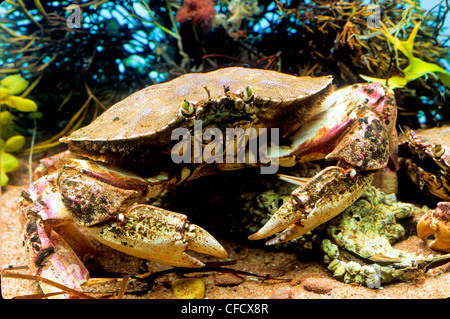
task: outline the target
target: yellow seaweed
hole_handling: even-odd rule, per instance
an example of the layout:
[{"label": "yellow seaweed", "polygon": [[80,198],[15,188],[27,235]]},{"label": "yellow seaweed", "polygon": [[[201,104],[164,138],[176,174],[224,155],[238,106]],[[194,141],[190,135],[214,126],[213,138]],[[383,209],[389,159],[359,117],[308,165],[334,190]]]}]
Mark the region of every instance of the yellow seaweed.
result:
[{"label": "yellow seaweed", "polygon": [[388,83],[389,88],[393,89],[406,86],[407,83],[428,74],[437,76],[446,86],[450,88],[450,73],[438,65],[421,60],[413,55],[413,48],[415,39],[421,22],[417,22],[413,30],[407,40],[403,41],[398,38],[391,35],[385,24],[381,23],[382,31],[385,37],[393,44],[395,48],[401,52],[407,57],[409,64],[403,71],[403,76],[398,75],[385,79],[376,78],[360,75],[364,79],[369,82],[373,82]]}]

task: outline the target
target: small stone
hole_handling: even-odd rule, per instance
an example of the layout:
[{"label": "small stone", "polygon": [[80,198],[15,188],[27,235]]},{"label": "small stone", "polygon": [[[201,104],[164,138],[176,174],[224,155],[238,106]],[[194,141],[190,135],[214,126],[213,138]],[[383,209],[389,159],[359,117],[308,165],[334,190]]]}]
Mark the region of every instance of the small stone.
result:
[{"label": "small stone", "polygon": [[283,287],[278,289],[273,292],[270,298],[273,299],[291,299],[292,297],[292,289],[289,287]]},{"label": "small stone", "polygon": [[302,285],[305,290],[313,292],[320,294],[325,294],[329,292],[335,288],[336,286],[335,282],[333,280],[326,278],[315,277],[311,277],[304,280]]},{"label": "small stone", "polygon": [[230,274],[224,274],[216,276],[215,275],[214,282],[217,287],[218,286],[235,286],[241,284],[244,280],[243,278],[233,274],[229,273]]},{"label": "small stone", "polygon": [[203,299],[205,296],[205,286],[202,280],[198,278],[185,278],[176,281],[173,285],[172,288],[175,298],[180,299]]}]

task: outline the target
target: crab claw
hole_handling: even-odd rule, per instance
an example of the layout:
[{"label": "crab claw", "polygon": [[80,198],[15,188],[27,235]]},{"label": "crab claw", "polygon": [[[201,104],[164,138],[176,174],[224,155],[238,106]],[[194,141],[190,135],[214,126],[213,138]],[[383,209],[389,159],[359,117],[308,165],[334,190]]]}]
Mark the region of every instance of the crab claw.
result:
[{"label": "crab claw", "polygon": [[[75,292],[82,291],[82,286],[88,282],[89,278],[89,273],[82,262],[77,255],[67,243],[59,234],[52,230],[46,230],[42,220],[34,218],[30,215],[27,220],[24,235],[24,243],[28,255],[29,263],[29,267],[35,275],[54,281]],[[49,294],[62,292],[59,288],[41,281],[40,286],[44,293]],[[56,294],[53,298],[73,298],[73,294]]]},{"label": "crab claw", "polygon": [[[430,248],[440,251],[446,252],[450,252],[450,202],[438,202],[436,210],[431,210],[426,213],[419,219],[417,227],[417,233],[420,238],[428,243]],[[432,237],[432,240],[428,240],[428,237]]]},{"label": "crab claw", "polygon": [[347,169],[334,166],[325,169],[317,174],[307,182],[292,192],[290,199],[282,205],[264,226],[254,234],[248,237],[251,240],[258,240],[272,235],[281,231],[284,231],[276,237],[267,242],[267,245],[273,245],[297,238],[336,216],[360,197],[366,187],[370,185],[373,179],[373,174],[357,174],[353,168]]},{"label": "crab claw", "polygon": [[131,255],[180,267],[203,267],[204,263],[184,252],[188,249],[221,258],[226,258],[228,254],[212,235],[198,226],[189,223],[185,215],[169,211],[153,206],[142,204],[135,204],[124,213],[119,214],[117,220],[99,225],[88,227],[88,231],[98,240],[108,246]]}]

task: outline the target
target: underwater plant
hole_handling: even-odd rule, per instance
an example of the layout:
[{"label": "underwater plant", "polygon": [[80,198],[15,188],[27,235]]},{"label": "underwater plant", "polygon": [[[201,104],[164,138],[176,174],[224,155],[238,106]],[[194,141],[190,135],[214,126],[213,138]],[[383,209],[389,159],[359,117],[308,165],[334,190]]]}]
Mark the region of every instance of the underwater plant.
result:
[{"label": "underwater plant", "polygon": [[11,153],[15,153],[21,150],[25,144],[25,137],[17,133],[15,122],[16,118],[11,112],[36,112],[38,107],[35,101],[17,95],[25,91],[29,84],[27,80],[16,74],[5,77],[0,82],[0,97],[1,115],[0,120],[1,132],[0,145],[1,181],[1,187],[8,185],[9,179],[7,174],[16,171],[19,167],[19,163],[16,157]]},{"label": "underwater plant", "polygon": [[360,75],[364,79],[370,82],[374,82],[387,83],[391,89],[402,87],[406,87],[407,83],[425,75],[435,75],[450,89],[450,72],[436,64],[423,61],[413,55],[413,50],[414,42],[421,22],[417,22],[407,41],[402,41],[390,34],[388,28],[383,24],[381,24],[383,33],[390,42],[394,45],[396,49],[404,54],[408,60],[409,64],[403,71],[403,75],[398,75],[385,79],[381,79]]},{"label": "underwater plant", "polygon": [[9,181],[9,178],[7,174],[16,171],[19,167],[19,163],[16,157],[10,154],[18,151],[23,148],[25,143],[25,139],[22,135],[18,135],[8,139],[6,142],[1,138],[0,152],[1,174],[1,185],[2,187],[7,185]]},{"label": "underwater plant", "polygon": [[17,95],[23,92],[28,86],[29,82],[23,78],[19,75],[10,75],[1,80],[0,85],[0,101],[2,105],[22,112],[33,112],[37,110],[37,105],[34,101],[18,96]]},{"label": "underwater plant", "polygon": [[213,0],[184,0],[184,4],[177,12],[175,18],[176,22],[184,23],[190,21],[195,25],[199,24],[203,27],[208,30],[212,27],[212,21],[216,13]]},{"label": "underwater plant", "polygon": [[[417,115],[421,112],[431,126],[450,119],[450,108],[443,107],[450,97],[449,90],[441,84],[442,79],[432,75],[438,73],[427,68],[432,64],[442,69],[441,61],[449,58],[448,47],[442,37],[442,22],[450,8],[442,5],[427,13],[414,1],[377,1],[375,5],[368,5],[362,0],[349,1],[247,0],[157,0],[147,1],[91,0],[43,2],[42,1],[6,1],[0,14],[0,65],[2,74],[15,74],[19,71],[30,79],[40,78],[33,92],[35,99],[40,101],[40,111],[43,115],[37,122],[37,139],[52,134],[52,138],[37,144],[36,152],[58,144],[58,138],[89,122],[113,104],[131,93],[151,84],[168,80],[188,72],[201,72],[228,66],[245,65],[256,68],[270,69],[292,74],[316,76],[333,75],[336,86],[343,86],[363,81],[362,75],[395,83],[395,77],[411,70],[406,79],[407,84],[396,90],[400,124],[415,127],[420,125]],[[388,39],[388,34],[402,43],[414,30],[418,18],[421,22],[413,38],[414,45],[408,57]],[[67,23],[76,12],[80,15],[78,24]],[[424,72],[432,76],[413,77]],[[25,122],[25,128],[33,125]]]},{"label": "underwater plant", "polygon": [[[30,79],[39,79],[33,93],[34,98],[40,101],[40,112],[44,115],[36,121],[38,142],[33,150],[34,154],[59,144],[58,138],[71,132],[81,125],[86,124],[113,104],[137,90],[176,75],[187,72],[189,59],[183,51],[174,18],[175,12],[180,6],[171,1],[159,0],[149,2],[141,1],[112,1],[94,0],[41,2],[42,1],[14,1],[4,2],[0,14],[0,72],[4,74],[13,74],[19,71]],[[24,118],[24,127],[31,127],[34,123]],[[72,23],[72,16],[78,14],[78,23]]]}]

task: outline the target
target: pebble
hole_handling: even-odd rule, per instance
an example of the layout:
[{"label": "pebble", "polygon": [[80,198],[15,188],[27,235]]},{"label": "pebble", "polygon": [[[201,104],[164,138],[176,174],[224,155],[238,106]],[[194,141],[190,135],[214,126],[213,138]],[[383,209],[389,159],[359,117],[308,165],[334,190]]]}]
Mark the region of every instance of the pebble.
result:
[{"label": "pebble", "polygon": [[291,299],[292,297],[292,291],[291,287],[283,287],[275,290],[272,294],[270,298],[273,299]]},{"label": "pebble", "polygon": [[173,294],[177,299],[203,299],[205,296],[205,286],[202,280],[198,278],[184,278],[176,281],[172,286]]},{"label": "pebble", "polygon": [[320,294],[324,294],[328,293],[336,287],[336,283],[332,280],[327,278],[315,277],[312,277],[305,279],[302,284],[303,288],[308,291],[314,292]]},{"label": "pebble", "polygon": [[214,284],[217,286],[235,286],[240,284],[245,280],[241,277],[236,275],[229,273],[231,274],[226,274],[218,275],[214,277]]}]

